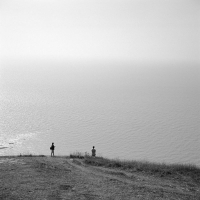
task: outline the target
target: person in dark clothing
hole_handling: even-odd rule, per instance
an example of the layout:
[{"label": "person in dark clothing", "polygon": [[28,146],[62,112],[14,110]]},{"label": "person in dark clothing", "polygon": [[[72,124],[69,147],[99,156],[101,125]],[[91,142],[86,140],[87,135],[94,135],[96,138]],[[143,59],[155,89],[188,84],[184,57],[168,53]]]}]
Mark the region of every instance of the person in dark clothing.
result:
[{"label": "person in dark clothing", "polygon": [[53,142],[50,148],[51,152],[51,156],[54,156],[54,151],[55,147]]},{"label": "person in dark clothing", "polygon": [[92,151],[92,156],[95,157],[96,155],[96,151],[94,145]]}]

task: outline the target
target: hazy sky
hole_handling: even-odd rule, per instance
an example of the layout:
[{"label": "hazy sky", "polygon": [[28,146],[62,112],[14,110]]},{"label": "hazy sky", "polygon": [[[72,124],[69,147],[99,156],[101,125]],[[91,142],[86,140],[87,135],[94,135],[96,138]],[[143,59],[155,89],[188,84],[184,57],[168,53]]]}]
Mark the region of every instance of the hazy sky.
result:
[{"label": "hazy sky", "polygon": [[179,62],[200,63],[200,0],[30,0],[0,0],[0,57],[1,61],[8,62],[11,60],[36,59],[71,60],[99,60],[103,61],[105,60],[145,62]]}]

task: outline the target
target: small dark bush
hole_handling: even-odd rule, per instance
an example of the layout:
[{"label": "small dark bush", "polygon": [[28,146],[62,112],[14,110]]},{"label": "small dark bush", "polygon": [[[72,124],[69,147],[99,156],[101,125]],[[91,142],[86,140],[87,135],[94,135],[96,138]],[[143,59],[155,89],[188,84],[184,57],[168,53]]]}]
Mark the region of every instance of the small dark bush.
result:
[{"label": "small dark bush", "polygon": [[83,153],[77,152],[73,153],[71,153],[70,156],[70,158],[75,158],[84,159],[84,157]]}]

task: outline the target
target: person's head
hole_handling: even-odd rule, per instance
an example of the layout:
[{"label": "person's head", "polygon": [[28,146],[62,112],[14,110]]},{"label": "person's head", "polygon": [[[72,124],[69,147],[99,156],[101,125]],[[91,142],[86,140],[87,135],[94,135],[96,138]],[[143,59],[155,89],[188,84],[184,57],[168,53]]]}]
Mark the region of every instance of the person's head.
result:
[{"label": "person's head", "polygon": [[93,150],[95,147],[96,146],[93,146]]},{"label": "person's head", "polygon": [[54,143],[51,144],[54,145]]}]

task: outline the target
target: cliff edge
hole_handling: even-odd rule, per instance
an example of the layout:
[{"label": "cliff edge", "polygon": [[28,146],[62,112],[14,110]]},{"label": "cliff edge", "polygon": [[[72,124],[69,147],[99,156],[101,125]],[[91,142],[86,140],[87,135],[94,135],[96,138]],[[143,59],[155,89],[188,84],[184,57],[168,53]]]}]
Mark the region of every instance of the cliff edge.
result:
[{"label": "cliff edge", "polygon": [[86,199],[91,200],[104,199],[102,200],[121,199],[121,200],[148,199],[200,199],[200,182],[196,181],[197,179],[193,179],[189,176],[182,174],[175,176],[171,174],[160,176],[153,173],[148,173],[134,169],[130,170],[125,170],[117,168],[98,166],[91,165],[91,164],[83,159],[72,159],[68,157],[44,157],[36,156],[26,157],[22,156],[20,157],[0,157],[0,199],[3,200],[15,199],[44,200],[63,200],[61,199],[79,200]]}]

